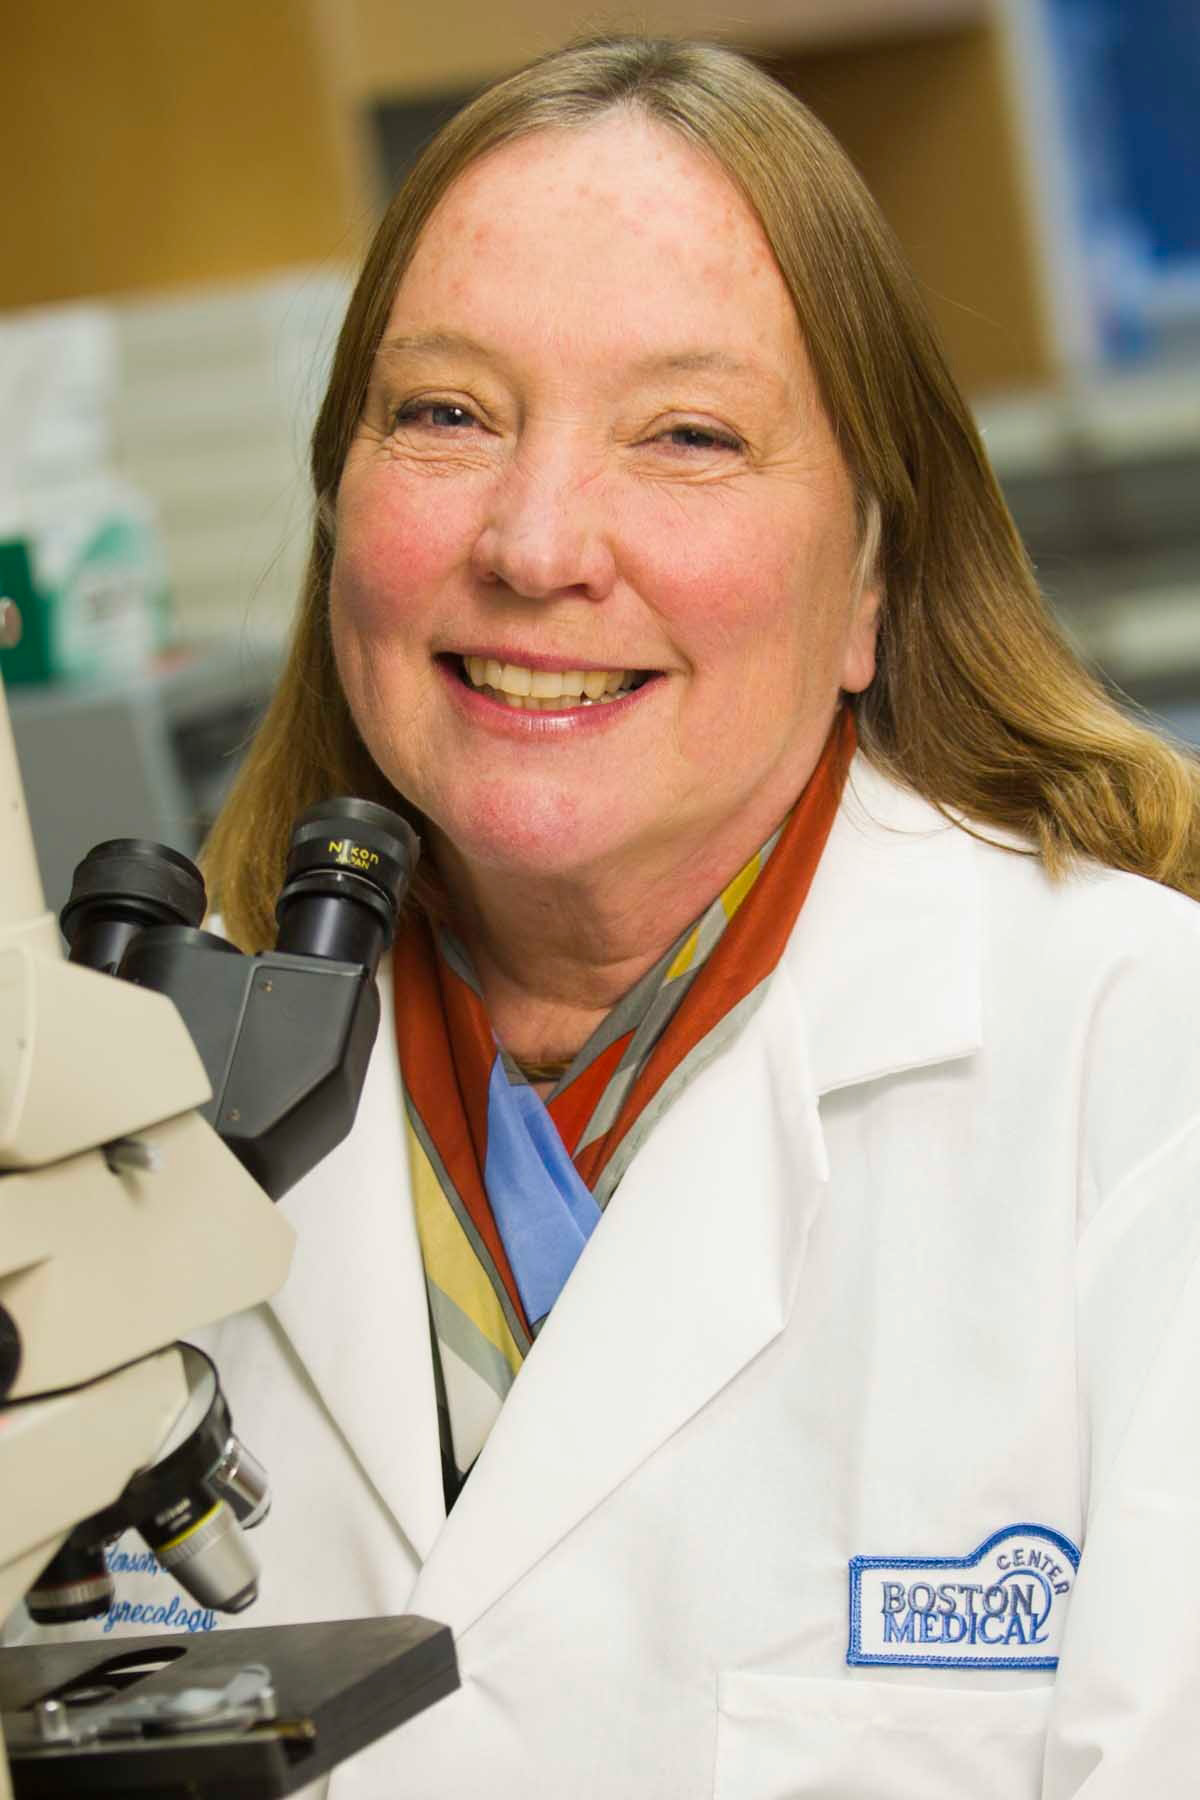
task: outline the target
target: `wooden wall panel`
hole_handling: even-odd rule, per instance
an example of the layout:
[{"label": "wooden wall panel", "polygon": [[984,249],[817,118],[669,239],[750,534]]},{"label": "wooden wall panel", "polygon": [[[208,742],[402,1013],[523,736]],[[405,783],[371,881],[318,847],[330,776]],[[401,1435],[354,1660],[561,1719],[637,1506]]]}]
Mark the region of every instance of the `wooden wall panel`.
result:
[{"label": "wooden wall panel", "polygon": [[4,103],[0,110],[0,165],[4,170],[5,253],[0,262],[0,306],[10,307],[72,297],[218,280],[356,253],[354,190],[341,133],[340,99],[328,77],[305,0],[206,0],[195,6],[172,0],[39,0],[12,16],[4,31]]},{"label": "wooden wall panel", "polygon": [[1018,155],[998,31],[986,24],[941,33],[776,58],[767,66],[812,108],[846,147],[896,232],[917,274],[959,379],[972,393],[1037,385],[1051,375],[1052,356],[1041,304],[1034,240],[1020,184]]}]

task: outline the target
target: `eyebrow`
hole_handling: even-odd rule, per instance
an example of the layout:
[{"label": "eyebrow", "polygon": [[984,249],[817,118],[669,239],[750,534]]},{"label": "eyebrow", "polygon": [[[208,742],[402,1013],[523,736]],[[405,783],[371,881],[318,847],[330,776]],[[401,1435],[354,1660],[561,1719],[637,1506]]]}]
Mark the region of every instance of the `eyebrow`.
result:
[{"label": "eyebrow", "polygon": [[[640,375],[664,375],[702,373],[728,374],[760,380],[771,377],[761,366],[718,349],[690,348],[671,352],[655,353],[633,364],[634,372]],[[378,355],[447,354],[465,354],[477,359],[496,360],[496,353],[485,344],[465,333],[443,330],[430,330],[409,334],[397,334],[380,343]]]},{"label": "eyebrow", "polygon": [[400,334],[381,341],[377,354],[450,353],[463,352],[479,357],[489,357],[490,353],[485,345],[463,333],[440,330],[432,330],[410,334]]},{"label": "eyebrow", "polygon": [[654,374],[698,373],[726,373],[741,376],[760,377],[766,372],[761,366],[720,350],[709,350],[697,348],[653,355],[643,359],[634,365],[639,373]]}]

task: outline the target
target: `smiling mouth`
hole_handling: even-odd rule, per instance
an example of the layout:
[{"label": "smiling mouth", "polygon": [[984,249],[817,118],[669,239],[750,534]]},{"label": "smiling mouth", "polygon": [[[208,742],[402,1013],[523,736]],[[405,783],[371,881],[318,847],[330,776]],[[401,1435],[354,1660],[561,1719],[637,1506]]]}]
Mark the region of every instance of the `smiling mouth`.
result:
[{"label": "smiling mouth", "polygon": [[515,709],[544,712],[608,703],[636,689],[649,679],[652,672],[617,669],[599,669],[559,671],[537,670],[488,658],[466,656],[456,658],[460,678],[464,683],[488,698]]}]

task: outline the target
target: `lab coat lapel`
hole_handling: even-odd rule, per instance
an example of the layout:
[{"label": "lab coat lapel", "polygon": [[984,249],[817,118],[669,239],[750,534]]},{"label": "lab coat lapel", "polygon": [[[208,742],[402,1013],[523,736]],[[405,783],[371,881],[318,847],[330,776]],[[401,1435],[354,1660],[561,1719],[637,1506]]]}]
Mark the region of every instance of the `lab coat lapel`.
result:
[{"label": "lab coat lapel", "polygon": [[899,1070],[969,1054],[979,1044],[978,907],[970,841],[926,804],[875,775],[860,758],[797,930],[761,1004],[739,1037],[687,1088],[638,1153],[519,1375],[478,1462],[418,1580],[412,1608],[463,1631],[725,1385],[787,1325],[811,1228],[826,1195],[828,1173],[818,1108],[819,1094]]},{"label": "lab coat lapel", "polygon": [[420,1559],[427,1554],[445,1518],[427,1300],[409,1180],[401,1086],[392,1017],[390,971],[380,971],[381,1023],[351,1136],[280,1202],[298,1236],[290,1280],[271,1305],[334,1421]]}]

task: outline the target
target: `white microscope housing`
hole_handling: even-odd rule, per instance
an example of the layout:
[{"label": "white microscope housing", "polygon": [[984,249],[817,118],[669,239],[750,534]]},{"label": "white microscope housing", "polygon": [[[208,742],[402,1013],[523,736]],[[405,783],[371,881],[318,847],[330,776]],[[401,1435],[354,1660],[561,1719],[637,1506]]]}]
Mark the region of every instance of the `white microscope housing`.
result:
[{"label": "white microscope housing", "polygon": [[[188,1394],[176,1338],[260,1302],[282,1286],[292,1254],[293,1233],[271,1201],[195,1109],[211,1099],[209,1079],[180,1015],[169,998],[65,961],[55,920],[45,907],[4,696],[0,683],[0,1625],[6,1620],[77,1522],[115,1502],[133,1473],[153,1462],[185,1407]],[[0,1743],[0,1800],[10,1792]]]}]

